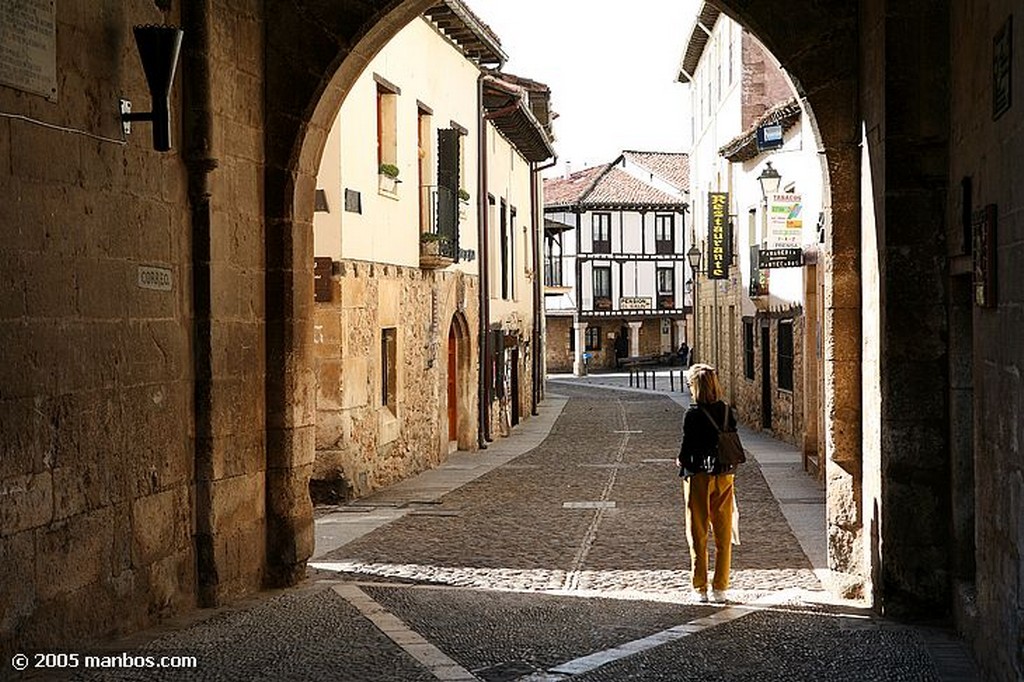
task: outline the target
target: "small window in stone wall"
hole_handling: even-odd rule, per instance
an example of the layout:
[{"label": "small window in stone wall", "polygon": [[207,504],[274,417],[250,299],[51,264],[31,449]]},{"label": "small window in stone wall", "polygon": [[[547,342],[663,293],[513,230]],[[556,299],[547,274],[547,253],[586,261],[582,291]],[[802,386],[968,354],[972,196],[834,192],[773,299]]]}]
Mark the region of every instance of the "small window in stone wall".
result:
[{"label": "small window in stone wall", "polygon": [[794,367],[794,361],[793,324],[792,320],[779,321],[778,327],[777,356],[778,389],[793,390],[794,381],[793,377]]},{"label": "small window in stone wall", "polygon": [[585,350],[601,350],[601,331],[600,327],[592,326],[588,326],[585,332]]},{"label": "small window in stone wall", "polygon": [[752,321],[743,321],[743,328],[744,375],[746,379],[753,380],[755,376],[754,322]]},{"label": "small window in stone wall", "polygon": [[393,414],[397,414],[397,330],[393,328],[386,328],[381,330],[381,392],[382,406],[387,407]]}]

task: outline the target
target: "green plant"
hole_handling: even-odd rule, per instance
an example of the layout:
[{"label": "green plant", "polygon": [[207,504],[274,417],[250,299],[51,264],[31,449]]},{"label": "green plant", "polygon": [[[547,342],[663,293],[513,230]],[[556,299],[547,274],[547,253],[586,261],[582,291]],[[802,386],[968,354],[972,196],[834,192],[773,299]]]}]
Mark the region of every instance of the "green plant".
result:
[{"label": "green plant", "polygon": [[381,163],[379,166],[379,174],[384,175],[390,178],[395,179],[399,176],[399,169],[396,165],[388,163]]},{"label": "green plant", "polygon": [[460,200],[468,202],[470,198],[469,192],[464,189],[460,188],[458,191],[458,196]]},{"label": "green plant", "polygon": [[424,232],[420,234],[420,241],[423,243],[434,242],[438,242],[445,241],[445,237],[437,233],[429,232]]}]

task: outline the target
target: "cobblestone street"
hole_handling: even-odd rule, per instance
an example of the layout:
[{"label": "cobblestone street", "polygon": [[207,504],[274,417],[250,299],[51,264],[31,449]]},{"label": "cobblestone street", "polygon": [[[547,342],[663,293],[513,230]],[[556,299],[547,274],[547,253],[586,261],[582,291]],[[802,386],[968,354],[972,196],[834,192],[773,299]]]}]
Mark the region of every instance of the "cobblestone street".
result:
[{"label": "cobblestone street", "polygon": [[[735,548],[730,603],[701,605],[691,596],[679,481],[674,463],[685,396],[665,391],[619,390],[591,381],[551,381],[540,415],[524,422],[514,434],[479,453],[457,453],[445,466],[348,505],[317,509],[318,547],[306,585],[104,646],[109,651],[196,656],[197,669],[78,674],[80,680],[489,680],[975,680],[974,667],[963,645],[946,630],[878,619],[860,604],[835,600],[823,586],[823,493],[799,465],[777,459],[774,448],[789,450],[760,435],[743,432],[751,456],[737,475],[741,545]],[[820,537],[800,540],[794,527],[802,509]],[[803,486],[778,500],[788,481]],[[11,679],[50,679],[36,672]],[[783,485],[773,490],[769,477],[779,477]]]}]

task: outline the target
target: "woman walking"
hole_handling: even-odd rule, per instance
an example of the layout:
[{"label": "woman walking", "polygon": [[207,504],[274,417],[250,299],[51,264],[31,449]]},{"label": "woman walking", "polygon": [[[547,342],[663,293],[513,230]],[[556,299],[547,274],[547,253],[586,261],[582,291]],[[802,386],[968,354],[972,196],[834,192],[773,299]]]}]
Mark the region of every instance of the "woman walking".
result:
[{"label": "woman walking", "polygon": [[682,442],[678,459],[686,508],[686,527],[692,567],[692,585],[700,601],[708,602],[708,573],[709,565],[708,542],[709,531],[713,528],[716,551],[712,588],[714,601],[726,601],[730,575],[734,482],[733,470],[720,462],[717,456],[718,431],[736,430],[736,420],[730,407],[721,398],[722,392],[715,367],[704,364],[694,364],[687,373],[692,401],[684,416]]}]

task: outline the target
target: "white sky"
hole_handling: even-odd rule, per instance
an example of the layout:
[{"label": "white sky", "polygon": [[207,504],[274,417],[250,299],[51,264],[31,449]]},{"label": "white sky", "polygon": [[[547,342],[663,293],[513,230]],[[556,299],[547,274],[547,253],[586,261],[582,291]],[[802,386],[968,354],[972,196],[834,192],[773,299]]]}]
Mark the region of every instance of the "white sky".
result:
[{"label": "white sky", "polygon": [[612,161],[624,149],[651,151],[686,151],[689,145],[688,86],[675,82],[682,51],[701,0],[559,0],[465,0],[474,12],[496,32],[509,59],[504,71],[545,83],[552,88],[552,108],[559,116],[553,123],[558,164],[547,176],[564,172],[565,161],[571,162],[572,171]]}]

